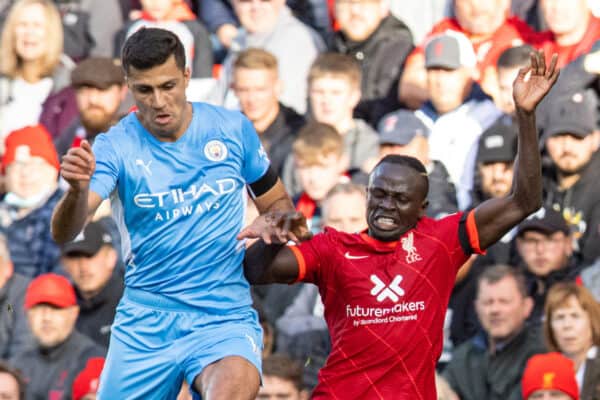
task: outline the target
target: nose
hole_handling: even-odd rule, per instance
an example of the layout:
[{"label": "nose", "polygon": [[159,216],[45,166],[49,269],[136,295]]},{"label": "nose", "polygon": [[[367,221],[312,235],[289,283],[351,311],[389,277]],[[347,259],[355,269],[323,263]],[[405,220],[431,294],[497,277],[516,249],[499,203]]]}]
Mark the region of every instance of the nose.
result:
[{"label": "nose", "polygon": [[166,103],[165,101],[165,97],[163,94],[161,90],[155,90],[152,95],[152,108],[157,109],[163,109]]},{"label": "nose", "polygon": [[504,163],[494,163],[492,167],[492,174],[495,179],[498,179],[502,177],[506,169],[506,168]]}]

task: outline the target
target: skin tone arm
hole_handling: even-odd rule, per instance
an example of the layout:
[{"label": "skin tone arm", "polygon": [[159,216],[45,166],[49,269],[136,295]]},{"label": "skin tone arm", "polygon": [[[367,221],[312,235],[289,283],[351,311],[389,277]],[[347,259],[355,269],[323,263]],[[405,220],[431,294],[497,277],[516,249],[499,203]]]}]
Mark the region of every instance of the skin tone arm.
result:
[{"label": "skin tone arm", "polygon": [[498,240],[507,232],[530,214],[540,208],[542,203],[541,162],[535,118],[535,111],[538,104],[550,90],[558,78],[559,71],[556,66],[557,54],[553,55],[550,66],[546,66],[543,52],[531,53],[531,61],[530,66],[521,69],[513,85],[513,95],[516,107],[516,114],[519,126],[518,141],[518,154],[515,162],[513,183],[511,192],[507,197],[491,199],[483,203],[475,209],[475,219],[479,235],[480,246],[483,250]]},{"label": "skin tone arm", "polygon": [[51,227],[53,239],[59,244],[72,240],[83,228],[86,222],[95,212],[102,200],[98,194],[89,190],[89,184],[95,169],[95,159],[90,144],[84,140],[79,148],[71,148],[63,158],[61,165],[61,176],[71,185],[56,207],[52,216]]}]

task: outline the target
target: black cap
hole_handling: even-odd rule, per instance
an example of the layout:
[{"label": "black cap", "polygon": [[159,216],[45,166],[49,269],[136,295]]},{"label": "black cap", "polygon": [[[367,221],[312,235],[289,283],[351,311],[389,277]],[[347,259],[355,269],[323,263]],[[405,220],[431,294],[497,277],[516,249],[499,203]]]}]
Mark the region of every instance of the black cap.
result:
[{"label": "black cap", "polygon": [[569,228],[561,213],[551,208],[545,207],[541,207],[538,211],[531,215],[518,226],[518,236],[520,236],[527,231],[536,231],[541,232],[547,235],[550,235],[557,232],[563,232],[566,236],[570,233]]},{"label": "black cap", "polygon": [[518,128],[510,117],[505,117],[499,119],[483,132],[479,140],[477,162],[483,163],[498,162],[513,162],[517,153],[517,144]]},{"label": "black cap", "polygon": [[61,250],[63,255],[66,256],[76,254],[80,255],[93,256],[105,245],[112,245],[113,242],[110,234],[101,222],[96,221],[88,223],[84,229],[74,240],[63,245]]},{"label": "black cap", "polygon": [[118,62],[110,58],[102,57],[93,57],[83,60],[71,73],[71,85],[76,88],[83,86],[88,86],[103,90],[107,89],[114,84],[123,85],[125,81],[124,71]]},{"label": "black cap", "polygon": [[424,137],[428,137],[430,132],[429,128],[424,124],[422,120],[417,117],[414,112],[405,110],[400,110],[388,114],[383,117],[378,125],[379,139],[379,144],[386,144],[405,145],[411,142],[415,136],[419,135]]},{"label": "black cap", "polygon": [[547,107],[547,114],[546,119],[543,123],[543,128],[544,140],[552,136],[566,133],[581,137],[585,137],[596,129],[596,112],[594,108],[595,102],[589,93],[579,91],[572,94],[554,97],[550,98]]}]

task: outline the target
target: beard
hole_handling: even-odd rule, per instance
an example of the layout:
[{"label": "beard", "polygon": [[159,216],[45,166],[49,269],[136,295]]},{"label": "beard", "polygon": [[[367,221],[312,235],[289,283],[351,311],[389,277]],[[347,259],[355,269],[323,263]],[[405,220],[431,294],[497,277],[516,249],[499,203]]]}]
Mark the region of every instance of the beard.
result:
[{"label": "beard", "polygon": [[106,131],[112,126],[116,119],[116,112],[112,113],[107,112],[106,110],[95,106],[94,108],[85,110],[80,112],[80,117],[82,125],[85,129],[89,137],[92,137],[98,134]]}]

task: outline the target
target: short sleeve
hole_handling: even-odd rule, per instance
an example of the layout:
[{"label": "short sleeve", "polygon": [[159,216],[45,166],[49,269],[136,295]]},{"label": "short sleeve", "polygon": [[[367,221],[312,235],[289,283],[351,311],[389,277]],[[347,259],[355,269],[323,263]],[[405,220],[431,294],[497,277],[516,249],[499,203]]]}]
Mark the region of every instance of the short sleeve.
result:
[{"label": "short sleeve", "polygon": [[92,148],[96,161],[96,168],[91,180],[90,189],[102,197],[102,199],[106,199],[114,189],[117,183],[120,167],[119,157],[110,141],[105,134],[101,134],[96,137]]},{"label": "short sleeve", "polygon": [[296,281],[300,281],[317,284],[321,281],[327,270],[328,264],[328,255],[331,251],[332,245],[331,239],[329,234],[327,232],[317,234],[311,239],[294,246],[289,246],[298,261],[299,269],[299,274]]},{"label": "short sleeve", "polygon": [[243,166],[242,175],[247,184],[252,184],[261,178],[266,172],[270,164],[268,157],[252,124],[244,115],[242,118],[242,130],[243,158]]}]

